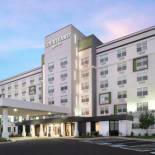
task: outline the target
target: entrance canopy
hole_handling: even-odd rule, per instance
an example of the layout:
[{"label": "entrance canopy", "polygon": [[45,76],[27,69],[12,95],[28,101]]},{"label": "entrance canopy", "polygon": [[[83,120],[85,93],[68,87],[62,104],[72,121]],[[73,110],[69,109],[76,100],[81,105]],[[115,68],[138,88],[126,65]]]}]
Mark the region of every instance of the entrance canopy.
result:
[{"label": "entrance canopy", "polygon": [[8,109],[8,115],[13,116],[27,116],[27,115],[31,116],[48,115],[49,113],[52,114],[56,113],[65,114],[69,113],[69,108],[54,106],[55,105],[49,105],[37,103],[30,102],[18,100],[11,99],[5,98],[0,98],[0,115],[4,114],[3,113],[3,109],[6,108]]}]

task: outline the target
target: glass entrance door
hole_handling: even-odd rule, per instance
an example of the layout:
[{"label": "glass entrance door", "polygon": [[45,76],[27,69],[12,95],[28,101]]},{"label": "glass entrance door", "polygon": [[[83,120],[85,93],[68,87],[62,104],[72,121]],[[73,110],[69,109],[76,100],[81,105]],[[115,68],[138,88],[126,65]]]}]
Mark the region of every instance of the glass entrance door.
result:
[{"label": "glass entrance door", "polygon": [[118,136],[119,134],[119,122],[117,121],[110,121],[109,124],[109,135],[112,136]]}]

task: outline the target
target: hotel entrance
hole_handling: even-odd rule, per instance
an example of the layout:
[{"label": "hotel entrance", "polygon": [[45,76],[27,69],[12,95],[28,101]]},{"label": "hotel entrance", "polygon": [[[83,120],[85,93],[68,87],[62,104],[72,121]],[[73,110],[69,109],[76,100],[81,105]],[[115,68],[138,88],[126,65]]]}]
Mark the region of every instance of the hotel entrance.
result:
[{"label": "hotel entrance", "polygon": [[61,135],[61,125],[59,124],[54,124],[53,127],[53,135],[56,137],[60,137]]},{"label": "hotel entrance", "polygon": [[74,130],[75,126],[74,123],[65,123],[65,136],[74,136]]},{"label": "hotel entrance", "polygon": [[112,136],[118,136],[119,134],[119,122],[117,121],[109,121],[109,135]]}]

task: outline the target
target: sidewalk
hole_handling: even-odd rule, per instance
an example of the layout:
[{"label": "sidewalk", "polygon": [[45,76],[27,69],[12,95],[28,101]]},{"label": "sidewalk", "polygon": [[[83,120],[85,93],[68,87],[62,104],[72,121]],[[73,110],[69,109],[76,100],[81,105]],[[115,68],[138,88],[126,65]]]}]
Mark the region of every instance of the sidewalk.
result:
[{"label": "sidewalk", "polygon": [[118,139],[131,140],[145,141],[155,142],[155,138],[151,139],[136,138],[132,137],[118,137],[113,136],[109,137],[98,137],[86,138],[82,138],[68,137],[62,137],[65,139],[79,140],[85,140],[83,141],[92,140],[98,140],[111,139]]},{"label": "sidewalk", "polygon": [[78,138],[72,137],[14,137],[9,139],[13,142],[18,141],[33,140],[48,139],[67,139],[76,140],[85,141],[89,140],[87,141],[92,140],[103,140],[104,142],[104,139],[118,139],[131,140],[146,141],[155,142],[155,138],[151,139],[133,138],[135,137],[99,137],[85,138],[80,138],[76,137]]}]

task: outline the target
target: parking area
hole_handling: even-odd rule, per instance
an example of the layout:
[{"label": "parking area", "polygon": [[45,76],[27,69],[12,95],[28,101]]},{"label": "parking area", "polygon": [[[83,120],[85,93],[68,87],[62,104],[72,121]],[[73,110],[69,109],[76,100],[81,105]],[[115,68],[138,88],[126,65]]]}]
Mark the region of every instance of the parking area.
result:
[{"label": "parking area", "polygon": [[107,146],[115,148],[120,148],[122,149],[135,151],[142,152],[147,152],[151,154],[155,154],[155,142],[147,141],[131,140],[124,139],[118,138],[103,138],[103,139],[87,140],[83,142],[87,142],[93,144]]}]

